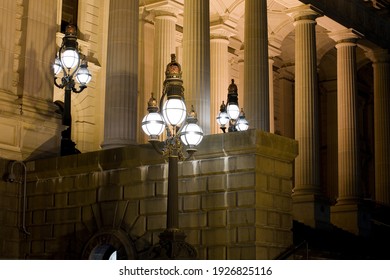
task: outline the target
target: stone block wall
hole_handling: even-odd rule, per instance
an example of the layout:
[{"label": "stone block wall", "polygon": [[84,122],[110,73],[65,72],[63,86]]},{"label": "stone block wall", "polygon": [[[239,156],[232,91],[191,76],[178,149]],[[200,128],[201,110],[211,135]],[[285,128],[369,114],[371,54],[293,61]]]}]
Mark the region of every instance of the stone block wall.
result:
[{"label": "stone block wall", "polygon": [[5,160],[0,160],[0,170],[4,171],[2,175],[3,179],[0,185],[0,246],[1,258],[12,259],[16,259],[21,256],[23,243],[21,242],[23,235],[21,230],[22,226],[21,220],[22,216],[20,214],[19,210],[21,206],[21,199],[20,194],[22,190],[22,187],[20,183],[11,183],[5,182],[8,176],[8,171],[9,163]]},{"label": "stone block wall", "polygon": [[[22,196],[19,183],[0,182],[0,200],[9,200],[8,205],[0,204],[0,245],[0,258],[59,259],[71,259],[90,258],[92,253],[99,259],[96,249],[112,247],[123,258],[144,258],[149,247],[158,242],[158,234],[165,229],[166,222],[168,165],[150,145],[140,145],[57,158],[44,159],[28,162],[26,225],[29,235],[20,230],[20,217],[23,213],[20,204]],[[187,241],[197,249],[199,259],[272,259],[292,244],[292,162],[297,153],[297,144],[294,140],[254,130],[245,132],[210,135],[205,137],[196,154],[191,160],[179,163],[179,226],[187,235]],[[8,167],[4,165],[5,174]]]}]

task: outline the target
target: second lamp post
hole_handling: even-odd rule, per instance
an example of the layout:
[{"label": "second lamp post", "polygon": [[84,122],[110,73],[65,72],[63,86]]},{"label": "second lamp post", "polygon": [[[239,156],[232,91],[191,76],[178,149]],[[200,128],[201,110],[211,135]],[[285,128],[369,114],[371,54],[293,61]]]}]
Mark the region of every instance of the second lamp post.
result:
[{"label": "second lamp post", "polygon": [[[77,38],[77,28],[73,25],[68,25],[66,28],[64,37],[53,66],[53,70],[55,75],[54,80],[54,84],[59,88],[65,88],[64,97],[64,106],[62,114],[62,124],[68,127],[61,133],[61,150],[60,152],[61,156],[78,153],[78,150],[75,148],[76,144],[71,139],[71,127],[72,123],[71,114],[71,92],[79,93],[86,88],[91,79],[91,75],[87,67],[87,62],[84,55],[79,52]],[[57,75],[62,74],[61,83],[57,83]],[[77,90],[76,85],[74,77],[79,85]]]},{"label": "second lamp post", "polygon": [[223,100],[220,108],[220,112],[217,117],[217,122],[220,126],[220,128],[225,134],[226,130],[226,126],[229,122],[228,132],[243,131],[247,130],[249,126],[248,122],[245,118],[245,114],[242,108],[239,111],[238,100],[238,91],[237,86],[234,82],[233,78],[228,88],[227,102],[226,106]]}]

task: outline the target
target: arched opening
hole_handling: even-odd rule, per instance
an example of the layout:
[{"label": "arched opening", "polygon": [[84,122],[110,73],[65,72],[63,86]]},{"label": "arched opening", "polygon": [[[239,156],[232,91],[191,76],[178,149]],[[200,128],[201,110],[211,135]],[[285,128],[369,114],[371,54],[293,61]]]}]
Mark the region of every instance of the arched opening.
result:
[{"label": "arched opening", "polygon": [[120,260],[137,259],[135,248],[133,242],[128,234],[122,230],[101,230],[92,237],[87,243],[85,247],[83,252],[82,259],[97,260]]},{"label": "arched opening", "polygon": [[92,251],[89,256],[89,259],[92,260],[117,260],[117,253],[116,248],[109,244],[103,244],[101,245],[97,245]]}]

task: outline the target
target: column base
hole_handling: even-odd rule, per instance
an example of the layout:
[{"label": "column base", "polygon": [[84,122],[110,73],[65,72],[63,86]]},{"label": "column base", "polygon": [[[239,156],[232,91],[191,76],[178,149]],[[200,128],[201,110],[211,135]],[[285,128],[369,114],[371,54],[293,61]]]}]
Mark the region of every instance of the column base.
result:
[{"label": "column base", "polygon": [[167,229],[159,235],[159,243],[153,246],[150,250],[148,254],[148,259],[155,259],[170,260],[177,259],[188,260],[197,258],[197,252],[195,248],[190,244],[185,241],[186,236],[184,232],[178,229]]},{"label": "column base", "polygon": [[358,203],[352,204],[341,204],[339,203],[331,207],[331,220],[332,224],[340,228],[360,236],[368,236],[371,231],[371,215],[367,206]]},{"label": "column base", "polygon": [[330,208],[329,201],[324,198],[320,195],[312,194],[293,194],[293,219],[305,224],[314,228],[323,228],[321,229],[329,228],[330,224]]}]

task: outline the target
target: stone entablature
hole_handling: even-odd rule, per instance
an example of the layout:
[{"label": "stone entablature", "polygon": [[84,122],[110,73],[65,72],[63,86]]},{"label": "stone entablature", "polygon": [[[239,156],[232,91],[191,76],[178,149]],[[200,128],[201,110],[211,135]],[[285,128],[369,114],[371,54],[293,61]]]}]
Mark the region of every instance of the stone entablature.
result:
[{"label": "stone entablature", "polygon": [[376,44],[380,47],[387,49],[390,44],[390,34],[385,31],[390,29],[390,17],[382,15],[389,12],[385,9],[379,10],[378,7],[368,7],[372,4],[362,0],[358,1],[352,0],[343,1],[335,0],[302,0],[300,1],[306,4],[311,4],[322,11],[330,18],[345,26],[356,30],[364,35],[364,38]]},{"label": "stone entablature", "polygon": [[[86,256],[85,252],[93,252],[93,245],[109,242],[111,232],[115,242],[109,246],[115,246],[128,237],[122,257],[126,257],[125,252],[132,252],[130,257],[143,258],[143,252],[152,244],[158,243],[158,235],[165,227],[168,164],[147,144],[106,150],[58,158],[45,159],[28,162],[26,228],[31,234],[26,236],[17,229],[19,224],[18,214],[22,216],[22,207],[9,212],[5,204],[0,204],[0,213],[10,218],[0,220],[0,258],[59,259],[78,259]],[[292,163],[298,151],[297,142],[291,139],[255,130],[245,132],[220,134],[206,136],[194,158],[179,164],[179,225],[187,235],[187,241],[196,247],[200,259],[272,259],[292,244],[292,201],[291,197],[293,168]],[[0,197],[4,200],[21,198],[21,184],[0,182]],[[6,172],[8,166],[4,163],[1,168]]]}]

